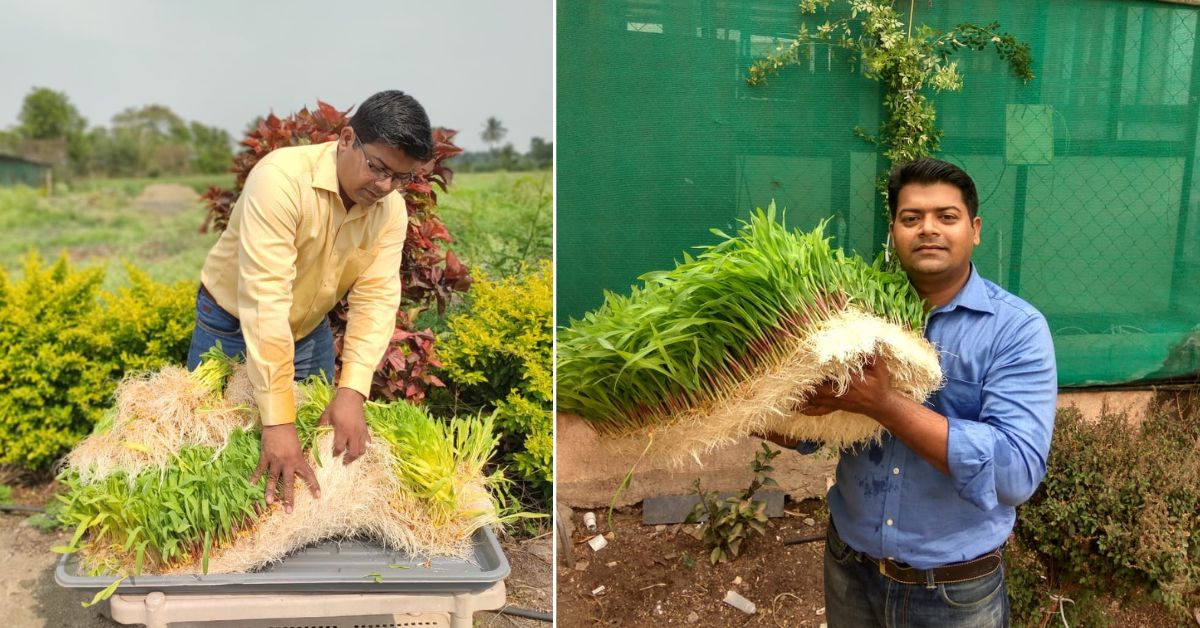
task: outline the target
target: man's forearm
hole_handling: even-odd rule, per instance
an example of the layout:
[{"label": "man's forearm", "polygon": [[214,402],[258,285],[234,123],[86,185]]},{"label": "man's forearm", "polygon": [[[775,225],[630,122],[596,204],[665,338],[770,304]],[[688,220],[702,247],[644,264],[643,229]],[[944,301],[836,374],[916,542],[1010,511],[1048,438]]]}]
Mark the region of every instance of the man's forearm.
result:
[{"label": "man's forearm", "polygon": [[905,397],[893,389],[879,404],[872,417],[894,436],[940,471],[949,475],[948,454],[948,440],[949,426],[946,417]]}]

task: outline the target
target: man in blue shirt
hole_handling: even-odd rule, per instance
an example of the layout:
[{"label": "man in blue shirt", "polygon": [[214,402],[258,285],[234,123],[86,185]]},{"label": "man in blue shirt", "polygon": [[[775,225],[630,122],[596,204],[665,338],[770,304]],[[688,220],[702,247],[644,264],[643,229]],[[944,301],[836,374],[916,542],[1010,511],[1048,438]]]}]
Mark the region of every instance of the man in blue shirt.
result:
[{"label": "man in blue shirt", "polygon": [[1015,523],[1015,508],[1032,495],[1045,473],[1056,406],[1057,378],[1050,332],[1043,316],[1029,304],[979,276],[971,263],[972,250],[981,241],[977,191],[971,178],[954,164],[925,158],[895,168],[889,179],[890,230],[898,259],[929,312],[925,335],[938,351],[946,384],[922,406],[893,390],[884,366],[871,364],[841,397],[828,385],[821,385],[802,412],[816,416],[840,409],[872,416],[887,430],[881,443],[840,454],[836,483],[827,496],[831,521],[824,560],[825,598],[830,628],[877,626],[991,627],[1009,625],[1009,608],[1000,551]]}]

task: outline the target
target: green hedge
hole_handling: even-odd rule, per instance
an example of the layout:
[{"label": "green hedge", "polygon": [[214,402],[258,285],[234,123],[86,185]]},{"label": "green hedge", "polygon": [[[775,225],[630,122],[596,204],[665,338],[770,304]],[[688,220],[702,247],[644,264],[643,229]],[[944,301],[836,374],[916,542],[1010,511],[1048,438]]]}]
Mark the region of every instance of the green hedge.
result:
[{"label": "green hedge", "polygon": [[1125,414],[1106,414],[1094,422],[1085,421],[1074,407],[1058,412],[1047,475],[1034,497],[1020,509],[1015,533],[1019,544],[1009,566],[1013,573],[1010,585],[1016,618],[1028,624],[1039,624],[1052,595],[1066,595],[1076,602],[1065,609],[1069,620],[1073,614],[1088,626],[1104,614],[1093,602],[1100,593],[1120,599],[1152,598],[1183,619],[1200,594],[1200,408],[1185,396],[1158,403],[1141,425],[1131,425]]},{"label": "green hedge", "polygon": [[170,287],[155,283],[138,270],[129,268],[131,286],[112,294],[99,291],[104,278],[103,267],[74,271],[65,254],[48,266],[35,253],[25,257],[22,277],[15,282],[0,269],[0,464],[13,464],[32,471],[45,470],[89,432],[109,405],[117,380],[128,371],[155,368],[169,362],[185,361],[194,318],[194,283],[181,282]]},{"label": "green hedge", "polygon": [[466,313],[454,316],[448,322],[449,330],[440,337],[438,351],[445,365],[444,374],[459,402],[470,408],[493,413],[498,427],[506,433],[502,445],[519,478],[534,485],[548,501],[551,493],[553,478],[552,356],[553,348],[553,281],[550,261],[544,261],[535,269],[528,269],[504,279],[493,280],[477,270],[472,272],[478,277],[470,292],[470,308]]}]

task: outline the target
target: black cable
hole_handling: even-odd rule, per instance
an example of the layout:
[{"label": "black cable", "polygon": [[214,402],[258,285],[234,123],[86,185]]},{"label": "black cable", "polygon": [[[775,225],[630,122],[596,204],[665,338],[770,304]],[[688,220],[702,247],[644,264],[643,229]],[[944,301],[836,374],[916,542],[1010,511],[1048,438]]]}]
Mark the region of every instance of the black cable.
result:
[{"label": "black cable", "polygon": [[792,545],[820,541],[824,540],[827,536],[827,532],[820,532],[822,533],[805,536],[791,538],[783,541],[783,545]]},{"label": "black cable", "polygon": [[537,620],[545,622],[553,622],[553,618],[552,614],[540,611],[511,606],[507,606],[494,612],[511,615],[519,617]]},{"label": "black cable", "polygon": [[0,512],[18,512],[41,513],[45,512],[43,508],[11,504],[0,504]]}]

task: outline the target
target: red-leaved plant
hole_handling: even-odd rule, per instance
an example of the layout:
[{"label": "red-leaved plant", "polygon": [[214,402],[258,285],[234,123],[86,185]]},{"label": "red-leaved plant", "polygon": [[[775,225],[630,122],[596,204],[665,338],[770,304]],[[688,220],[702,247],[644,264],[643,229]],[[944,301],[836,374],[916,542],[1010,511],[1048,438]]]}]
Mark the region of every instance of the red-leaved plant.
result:
[{"label": "red-leaved plant", "polygon": [[[418,171],[414,180],[404,188],[409,223],[400,272],[404,288],[402,306],[396,315],[396,327],[386,352],[374,376],[371,397],[381,397],[390,401],[398,399],[421,400],[430,386],[444,386],[431,370],[442,366],[436,359],[435,334],[429,329],[417,331],[413,325],[418,314],[435,303],[442,314],[455,293],[468,291],[472,281],[468,270],[453,253],[442,249],[442,244],[454,240],[436,213],[437,197],[435,186],[445,192],[453,180],[453,171],[443,162],[463,151],[451,141],[457,131],[439,128],[434,130],[434,157]],[[319,100],[316,112],[305,108],[283,119],[272,114],[261,121],[240,143],[243,148],[235,157],[230,170],[236,174],[234,189],[229,191],[213,185],[202,197],[207,203],[208,213],[200,231],[225,230],[234,204],[253,166],[270,151],[280,147],[321,143],[336,140],[348,121],[348,113]],[[346,325],[346,302],[343,298],[330,315],[336,350],[340,356]]]}]

